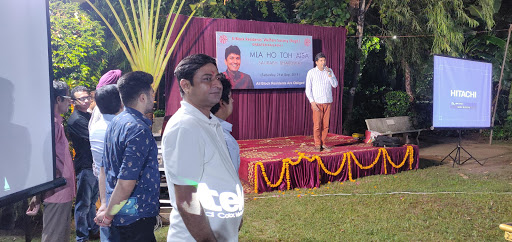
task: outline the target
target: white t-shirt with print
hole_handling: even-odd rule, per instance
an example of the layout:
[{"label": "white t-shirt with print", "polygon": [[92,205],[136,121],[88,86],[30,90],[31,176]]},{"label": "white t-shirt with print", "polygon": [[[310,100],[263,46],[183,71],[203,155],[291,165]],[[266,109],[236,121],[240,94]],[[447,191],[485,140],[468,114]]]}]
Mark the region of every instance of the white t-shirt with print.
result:
[{"label": "white t-shirt with print", "polygon": [[[243,189],[228,152],[225,141],[222,128],[217,118],[208,118],[189,103],[182,101],[180,109],[169,120],[164,131],[162,142],[162,147],[165,171],[171,202],[173,209],[170,216],[170,224],[167,241],[195,241],[187,229],[177,209],[174,185],[197,185],[199,199],[215,236],[218,241],[238,241],[238,229],[242,219],[244,204],[244,198]],[[215,117],[211,113],[209,117]]]}]

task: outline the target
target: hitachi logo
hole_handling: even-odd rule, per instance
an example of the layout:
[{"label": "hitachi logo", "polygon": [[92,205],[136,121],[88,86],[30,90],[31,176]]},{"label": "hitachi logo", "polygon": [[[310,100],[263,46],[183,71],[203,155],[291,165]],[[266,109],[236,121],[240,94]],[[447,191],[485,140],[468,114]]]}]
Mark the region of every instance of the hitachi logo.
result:
[{"label": "hitachi logo", "polygon": [[[218,191],[210,190],[205,183],[199,183],[198,186],[198,193],[200,196],[200,202],[204,209],[217,212],[225,212],[232,213],[238,211],[240,215],[243,210],[244,206],[244,195],[241,188],[237,183],[236,188],[236,194],[231,192],[221,192],[219,195]],[[213,214],[206,211],[208,216],[213,215]],[[228,217],[224,213],[222,217]]]},{"label": "hitachi logo", "polygon": [[450,95],[453,97],[459,97],[472,98],[476,98],[477,93],[476,91],[472,91],[454,90],[450,90]]}]

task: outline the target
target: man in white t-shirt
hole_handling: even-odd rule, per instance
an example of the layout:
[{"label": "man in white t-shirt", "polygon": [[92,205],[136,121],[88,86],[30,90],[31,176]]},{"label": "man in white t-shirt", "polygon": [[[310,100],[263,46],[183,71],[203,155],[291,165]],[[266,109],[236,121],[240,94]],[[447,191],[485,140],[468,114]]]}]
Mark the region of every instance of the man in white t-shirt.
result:
[{"label": "man in white t-shirt", "polygon": [[221,100],[222,86],[219,80],[217,67],[213,58],[202,53],[185,57],[177,66],[174,73],[177,78],[183,100],[180,108],[169,120],[164,131],[162,142],[164,165],[171,203],[174,208],[170,215],[170,223],[167,241],[238,241],[238,232],[241,226],[244,206],[244,198],[243,189],[227,149],[222,128],[217,118],[211,114],[210,109]]}]

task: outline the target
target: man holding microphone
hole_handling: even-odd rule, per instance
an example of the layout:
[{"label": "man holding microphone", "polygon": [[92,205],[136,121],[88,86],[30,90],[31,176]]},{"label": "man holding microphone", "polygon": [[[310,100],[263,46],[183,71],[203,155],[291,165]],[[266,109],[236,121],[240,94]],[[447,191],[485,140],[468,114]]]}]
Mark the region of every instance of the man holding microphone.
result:
[{"label": "man holding microphone", "polygon": [[306,95],[311,104],[313,112],[313,120],[314,126],[313,131],[315,150],[319,151],[326,150],[330,150],[330,148],[326,146],[325,142],[328,132],[331,104],[333,100],[332,95],[332,88],[336,88],[338,86],[338,82],[332,70],[326,66],[326,56],[320,52],[315,57],[315,61],[316,67],[308,71],[306,81]]}]

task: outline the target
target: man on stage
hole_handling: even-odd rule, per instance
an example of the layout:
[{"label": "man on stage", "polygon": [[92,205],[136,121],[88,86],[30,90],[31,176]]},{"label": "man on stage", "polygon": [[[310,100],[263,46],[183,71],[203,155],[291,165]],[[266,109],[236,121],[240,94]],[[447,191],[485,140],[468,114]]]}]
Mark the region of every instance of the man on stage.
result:
[{"label": "man on stage", "polygon": [[330,148],[326,146],[325,142],[328,131],[330,114],[331,104],[333,100],[332,95],[332,88],[336,88],[338,86],[338,82],[332,70],[326,66],[326,56],[320,52],[315,57],[315,61],[316,67],[308,71],[306,82],[306,95],[311,104],[313,112],[313,121],[314,125],[313,132],[315,149],[318,151],[326,150],[330,150]]},{"label": "man on stage", "polygon": [[241,52],[238,46],[232,45],[225,49],[225,63],[228,69],[223,73],[226,77],[231,83],[234,89],[254,89],[253,82],[251,76],[245,73],[239,71],[241,63]]}]

